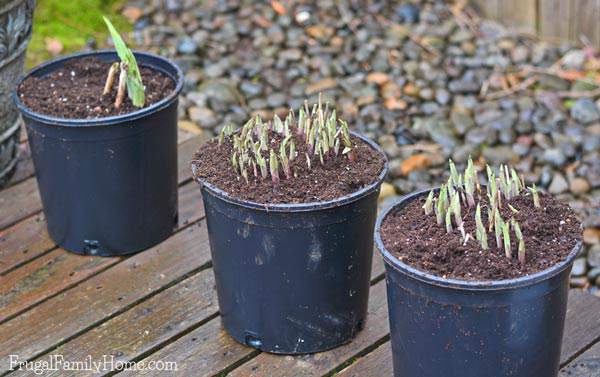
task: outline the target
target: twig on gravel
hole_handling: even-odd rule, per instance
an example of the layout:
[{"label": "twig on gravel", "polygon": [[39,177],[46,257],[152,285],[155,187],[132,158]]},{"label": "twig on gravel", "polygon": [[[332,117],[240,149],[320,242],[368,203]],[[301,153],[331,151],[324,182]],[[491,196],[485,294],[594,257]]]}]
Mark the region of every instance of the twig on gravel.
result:
[{"label": "twig on gravel", "polygon": [[[410,40],[419,46],[427,52],[437,57],[441,56],[440,55],[439,51],[432,47],[421,39],[421,38],[415,35],[408,30],[407,29],[407,34]],[[389,27],[395,23],[387,19],[381,15],[376,15],[377,20],[382,24]]]},{"label": "twig on gravel", "polygon": [[414,43],[418,45],[426,51],[431,54],[437,57],[441,56],[440,55],[439,51],[432,47],[421,39],[420,37],[416,36],[409,32],[408,36]]},{"label": "twig on gravel", "polygon": [[518,84],[503,90],[490,93],[484,96],[484,100],[493,100],[501,98],[528,89],[532,85],[538,81],[538,76],[531,76]]},{"label": "twig on gravel", "polygon": [[403,152],[422,151],[434,153],[438,153],[441,149],[441,145],[433,143],[418,143],[416,144],[400,146],[399,149],[402,153]]},{"label": "twig on gravel", "polygon": [[461,29],[469,29],[474,35],[478,35],[477,21],[469,17],[465,12],[465,8],[467,5],[467,0],[458,0],[448,7],[450,11],[454,17],[456,22]]},{"label": "twig on gravel", "polygon": [[586,91],[536,91],[533,93],[537,96],[554,96],[558,98],[581,98],[596,97],[600,96],[600,87],[595,89]]}]

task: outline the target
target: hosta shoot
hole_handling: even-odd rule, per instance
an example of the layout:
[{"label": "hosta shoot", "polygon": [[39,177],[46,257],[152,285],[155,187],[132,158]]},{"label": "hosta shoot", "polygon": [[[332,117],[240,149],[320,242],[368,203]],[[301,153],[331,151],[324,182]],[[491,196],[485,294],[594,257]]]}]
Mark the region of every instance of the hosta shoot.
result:
[{"label": "hosta shoot", "polygon": [[139,108],[143,107],[145,103],[145,88],[143,84],[140,71],[135,57],[133,53],[127,46],[118,32],[108,18],[103,17],[112,38],[114,46],[120,59],[120,63],[113,63],[110,67],[105,85],[103,95],[110,94],[118,70],[119,72],[119,77],[115,107],[120,109],[124,99],[125,89],[133,105]]}]

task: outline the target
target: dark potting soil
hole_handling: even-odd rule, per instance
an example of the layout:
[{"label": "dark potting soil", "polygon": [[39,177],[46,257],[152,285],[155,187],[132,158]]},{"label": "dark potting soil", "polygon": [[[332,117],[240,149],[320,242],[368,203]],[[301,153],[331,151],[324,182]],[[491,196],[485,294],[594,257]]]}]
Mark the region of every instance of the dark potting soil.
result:
[{"label": "dark potting soil", "polygon": [[[192,162],[197,180],[207,182],[223,190],[233,197],[263,204],[284,203],[288,204],[327,201],[353,193],[376,181],[384,166],[384,157],[370,146],[358,138],[351,136],[356,158],[352,163],[344,155],[325,157],[322,166],[318,155],[311,155],[311,169],[308,168],[306,157],[307,145],[299,137],[295,138],[298,157],[289,163],[292,170],[296,170],[297,176],[286,179],[280,166],[280,184],[273,186],[270,175],[264,180],[259,174],[257,179],[250,168],[248,183],[232,169],[231,160],[233,146],[231,137],[226,138],[220,146],[216,140],[211,140],[199,149]],[[281,138],[277,133],[270,132],[270,147],[278,151]],[[262,152],[266,158],[268,163],[268,154]]]},{"label": "dark potting soil", "polygon": [[[581,224],[569,206],[547,195],[540,195],[541,208],[535,208],[531,195],[527,193],[514,198],[509,203],[520,212],[514,213],[503,202],[502,217],[506,220],[512,217],[519,222],[526,247],[526,261],[522,265],[517,259],[517,242],[511,229],[511,246],[513,258],[509,259],[505,256],[504,249],[497,249],[494,232],[488,232],[488,250],[482,250],[478,241],[471,239],[463,246],[460,231],[455,229],[451,234],[446,233],[445,226],[438,226],[434,213],[426,216],[422,208],[426,199],[426,195],[410,202],[405,208],[392,210],[383,221],[381,228],[382,241],[386,249],[406,264],[437,276],[465,280],[499,280],[516,278],[542,271],[566,259],[582,235]],[[475,208],[462,208],[465,232],[475,236]],[[487,229],[487,198],[481,200],[482,219]]]},{"label": "dark potting soil", "polygon": [[[117,75],[111,92],[104,96],[102,95],[108,72],[112,62],[106,63],[94,57],[87,57],[66,62],[63,67],[45,76],[37,78],[31,76],[22,82],[18,89],[18,94],[21,100],[28,108],[37,113],[65,119],[90,119],[127,114],[139,110],[126,95],[123,103],[119,109],[115,108],[114,104],[117,93],[118,79]],[[145,86],[145,108],[161,100],[171,94],[175,88],[175,84],[173,80],[160,72],[150,68],[141,66],[140,69],[142,81]]]}]

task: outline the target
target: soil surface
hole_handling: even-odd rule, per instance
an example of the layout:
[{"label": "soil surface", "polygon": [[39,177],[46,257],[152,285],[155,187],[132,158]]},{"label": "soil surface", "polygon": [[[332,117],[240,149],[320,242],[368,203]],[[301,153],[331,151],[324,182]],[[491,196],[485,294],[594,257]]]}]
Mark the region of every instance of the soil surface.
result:
[{"label": "soil surface", "polygon": [[[513,198],[509,203],[520,212],[514,214],[504,202],[501,216],[506,220],[512,217],[519,221],[526,247],[526,262],[522,265],[517,259],[517,242],[511,229],[512,259],[506,257],[503,249],[497,249],[494,232],[488,232],[488,250],[482,250],[478,241],[472,239],[463,246],[460,231],[455,229],[451,234],[446,233],[445,226],[437,225],[435,214],[426,215],[421,207],[425,204],[426,195],[414,200],[403,209],[394,209],[387,215],[382,224],[381,231],[382,240],[386,249],[396,256],[404,263],[418,269],[441,277],[477,281],[510,279],[532,274],[546,269],[566,259],[582,235],[581,224],[569,206],[547,195],[540,195],[541,208],[534,208],[532,196],[528,193]],[[462,208],[465,232],[475,235],[475,208]],[[482,219],[487,228],[487,198],[480,201],[482,209]]]},{"label": "soil surface", "polygon": [[[106,63],[94,57],[88,57],[66,62],[63,67],[43,77],[29,77],[18,87],[18,94],[22,102],[34,112],[50,116],[67,119],[91,119],[126,114],[139,110],[127,96],[119,109],[115,108],[114,104],[117,93],[118,75],[110,93],[104,96],[102,95],[107,76],[111,63]],[[142,81],[146,88],[145,92],[146,98],[145,108],[161,100],[171,94],[175,87],[174,81],[160,72],[150,68],[141,66]]]},{"label": "soil surface", "polygon": [[[291,170],[296,172],[296,176],[286,179],[280,166],[280,184],[273,186],[270,175],[265,180],[259,174],[256,178],[250,168],[248,184],[232,167],[231,160],[233,146],[231,137],[226,138],[220,146],[215,139],[203,145],[195,155],[192,162],[195,172],[195,177],[200,181],[206,181],[223,190],[233,197],[263,204],[288,203],[307,203],[332,200],[355,192],[376,181],[384,165],[384,157],[361,140],[351,136],[356,160],[351,163],[346,156],[326,156],[322,166],[317,155],[311,155],[311,166],[309,170],[306,158],[307,145],[299,137],[295,137],[298,157],[290,162]],[[278,151],[281,138],[278,134],[270,132],[270,148]],[[264,156],[268,159],[268,155],[263,151]]]}]

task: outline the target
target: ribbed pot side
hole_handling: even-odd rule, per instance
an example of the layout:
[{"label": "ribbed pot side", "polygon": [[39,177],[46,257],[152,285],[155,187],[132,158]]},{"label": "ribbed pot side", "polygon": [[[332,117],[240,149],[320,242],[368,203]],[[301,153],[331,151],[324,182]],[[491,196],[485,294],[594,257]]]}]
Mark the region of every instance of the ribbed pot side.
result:
[{"label": "ribbed pot side", "polygon": [[14,170],[17,160],[17,156],[21,123],[19,114],[11,99],[11,93],[16,82],[23,72],[26,48],[31,36],[33,14],[35,6],[35,0],[0,0],[0,187],[6,184]]}]

